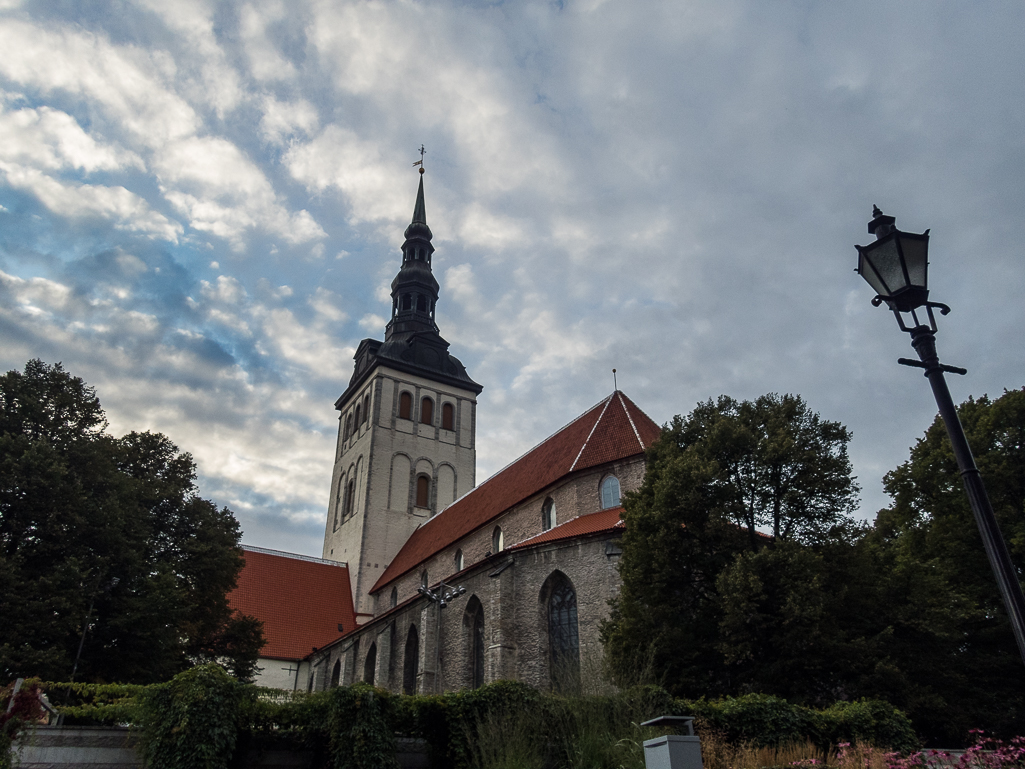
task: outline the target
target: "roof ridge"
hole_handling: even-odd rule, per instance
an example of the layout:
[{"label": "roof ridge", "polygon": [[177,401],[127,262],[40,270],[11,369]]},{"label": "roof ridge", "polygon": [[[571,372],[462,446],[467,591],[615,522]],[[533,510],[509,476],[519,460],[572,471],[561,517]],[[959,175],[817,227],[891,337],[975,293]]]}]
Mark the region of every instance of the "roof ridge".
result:
[{"label": "roof ridge", "polygon": [[643,441],[640,436],[636,426],[623,399],[623,395],[620,391],[616,390],[615,393],[619,398],[620,403],[623,408],[628,420],[642,450],[646,448]]},{"label": "roof ridge", "polygon": [[[569,470],[571,472],[575,469],[576,465],[587,446],[589,441],[597,427],[600,423],[615,393],[613,393],[604,400],[605,404],[601,412],[583,443]],[[593,408],[586,412],[589,413]]]},{"label": "roof ridge", "polygon": [[348,566],[347,562],[343,562],[319,558],[311,556],[249,545],[244,544],[240,545],[243,551],[255,552],[298,560],[322,564],[347,568]]}]

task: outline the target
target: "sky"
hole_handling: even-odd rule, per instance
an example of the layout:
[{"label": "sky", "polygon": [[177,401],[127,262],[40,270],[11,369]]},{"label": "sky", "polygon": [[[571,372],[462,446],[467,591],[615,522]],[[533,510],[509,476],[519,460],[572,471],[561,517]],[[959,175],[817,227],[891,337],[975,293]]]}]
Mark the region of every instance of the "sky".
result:
[{"label": "sky", "polygon": [[931,228],[930,298],[952,306],[937,333],[941,359],[970,373],[947,378],[956,401],[1025,386],[1022,333],[1025,316],[1025,6],[1022,2],[738,0],[647,0],[276,2],[0,1],[0,367],[20,370],[31,357],[57,363],[95,387],[114,433],[160,430],[196,459],[200,494],[236,512],[246,544],[320,555],[338,418],[332,404],[346,387],[359,340],[383,337],[404,228],[412,218],[420,145],[425,146],[426,215],[434,234],[439,328],[482,390],[477,413],[478,483],[612,392],[614,367],[620,388],[660,425],[720,393],[747,400],[769,392],[800,394],[816,413],[847,426],[866,521],[888,502],[881,483],[930,424],[937,410],[922,372],[895,363],[913,352],[889,311],[871,306],[873,292],[854,271],[874,203],[913,233]]}]

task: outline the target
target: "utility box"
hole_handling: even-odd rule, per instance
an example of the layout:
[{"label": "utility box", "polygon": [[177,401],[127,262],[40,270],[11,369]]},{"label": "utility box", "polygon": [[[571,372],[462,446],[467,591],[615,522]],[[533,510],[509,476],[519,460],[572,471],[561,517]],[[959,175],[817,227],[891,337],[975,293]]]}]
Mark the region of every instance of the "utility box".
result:
[{"label": "utility box", "polygon": [[664,716],[643,723],[642,726],[670,726],[688,732],[684,735],[668,735],[647,740],[643,744],[646,769],[703,769],[702,757],[699,738],[693,734],[693,717],[671,716]]}]

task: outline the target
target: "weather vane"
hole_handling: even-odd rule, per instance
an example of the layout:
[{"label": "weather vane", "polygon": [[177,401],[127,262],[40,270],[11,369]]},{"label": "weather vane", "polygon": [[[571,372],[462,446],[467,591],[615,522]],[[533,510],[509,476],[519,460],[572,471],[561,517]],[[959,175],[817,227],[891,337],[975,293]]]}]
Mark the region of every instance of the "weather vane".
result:
[{"label": "weather vane", "polygon": [[419,171],[422,175],[424,173],[423,160],[426,150],[422,144],[419,150],[421,156],[421,160],[413,163],[413,167],[420,166]]}]

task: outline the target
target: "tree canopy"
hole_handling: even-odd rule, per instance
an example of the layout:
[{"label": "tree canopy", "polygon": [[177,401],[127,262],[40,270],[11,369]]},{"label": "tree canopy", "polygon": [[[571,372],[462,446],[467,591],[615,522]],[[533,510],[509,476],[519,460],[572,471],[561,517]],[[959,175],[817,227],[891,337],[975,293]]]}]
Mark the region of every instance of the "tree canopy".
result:
[{"label": "tree canopy", "polygon": [[[699,404],[689,416],[674,418],[648,452],[645,479],[639,491],[625,496],[621,592],[603,629],[608,667],[619,683],[655,682],[684,697],[762,692],[808,705],[862,697],[884,698],[906,711],[925,740],[950,745],[965,742],[972,727],[1010,734],[1025,718],[1025,674],[964,491],[943,424],[938,418],[912,450],[909,460],[886,476],[884,483],[894,502],[869,527],[851,520],[857,490],[845,450],[851,435],[843,426],[818,418],[799,397],[769,395],[747,403],[724,398]],[[1025,393],[1019,389],[992,401],[985,397],[963,403],[958,410],[1016,564],[1025,564]]]},{"label": "tree canopy", "polygon": [[133,432],[119,438],[108,435],[106,418],[94,390],[56,364],[52,366],[33,359],[22,372],[11,371],[0,377],[0,618],[0,677],[34,676],[65,680],[71,675],[87,615],[90,621],[75,679],[145,683],[164,680],[198,661],[223,660],[239,677],[251,677],[263,638],[259,621],[232,612],[226,599],[243,564],[238,523],[231,512],[197,496],[194,462],[163,434]]}]

